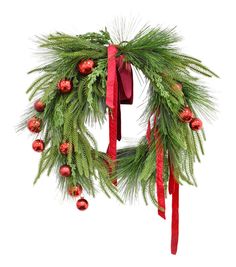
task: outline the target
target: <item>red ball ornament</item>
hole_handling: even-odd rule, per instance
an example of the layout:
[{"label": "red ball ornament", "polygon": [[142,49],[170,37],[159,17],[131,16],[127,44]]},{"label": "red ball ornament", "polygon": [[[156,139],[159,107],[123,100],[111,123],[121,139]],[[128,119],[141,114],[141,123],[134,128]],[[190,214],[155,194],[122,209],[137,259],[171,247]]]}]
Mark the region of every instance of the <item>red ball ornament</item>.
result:
[{"label": "red ball ornament", "polygon": [[193,114],[190,108],[186,107],[180,112],[179,116],[182,122],[184,122],[188,123],[192,120],[194,115]]},{"label": "red ball ornament", "polygon": [[178,83],[176,83],[172,85],[172,89],[177,91],[181,91],[183,86],[181,85],[183,84],[176,82]]},{"label": "red ball ornament", "polygon": [[38,139],[34,141],[33,140],[32,146],[33,150],[37,152],[43,152],[45,145],[43,140],[39,139]]},{"label": "red ball ornament", "polygon": [[41,129],[41,121],[40,119],[36,117],[33,117],[29,119],[27,123],[27,126],[30,131],[34,133],[39,133]]},{"label": "red ball ornament", "polygon": [[71,92],[73,88],[73,85],[71,80],[64,79],[64,80],[59,81],[57,86],[61,93],[63,93],[63,94]]},{"label": "red ball ornament", "polygon": [[86,199],[82,198],[81,198],[77,201],[76,205],[79,210],[83,211],[87,209],[89,204],[88,205],[88,201]]},{"label": "red ball ornament", "polygon": [[78,184],[79,185],[69,187],[68,190],[68,194],[73,197],[77,197],[77,196],[81,195],[82,191],[83,191],[82,186]]},{"label": "red ball ornament", "polygon": [[195,118],[191,120],[190,124],[190,128],[194,131],[196,131],[201,130],[203,125],[202,121],[198,118]]},{"label": "red ball ornament", "polygon": [[59,170],[60,175],[64,177],[70,177],[71,175],[71,170],[70,166],[65,164],[66,165],[62,165]]},{"label": "red ball ornament", "polygon": [[46,105],[40,100],[37,100],[34,104],[34,109],[39,112],[43,112],[45,108]]},{"label": "red ball ornament", "polygon": [[83,60],[77,65],[77,69],[81,74],[86,75],[91,73],[93,69],[95,64],[93,60],[91,59],[86,59],[88,60]]},{"label": "red ball ornament", "polygon": [[68,155],[70,147],[70,143],[66,142],[65,142],[61,144],[59,148],[61,154],[66,155]]}]

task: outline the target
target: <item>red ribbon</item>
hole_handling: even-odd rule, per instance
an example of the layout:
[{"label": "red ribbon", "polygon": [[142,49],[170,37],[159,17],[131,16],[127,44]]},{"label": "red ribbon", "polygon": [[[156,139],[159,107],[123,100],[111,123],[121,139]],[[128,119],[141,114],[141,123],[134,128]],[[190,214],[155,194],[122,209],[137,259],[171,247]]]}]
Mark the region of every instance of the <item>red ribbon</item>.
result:
[{"label": "red ribbon", "polygon": [[172,214],[171,233],[171,253],[175,255],[177,253],[179,234],[179,185],[174,176],[174,170],[173,165],[169,162],[170,173],[169,182],[169,193],[172,194]]},{"label": "red ribbon", "polygon": [[[179,232],[179,185],[174,176],[174,168],[169,159],[169,168],[170,172],[168,188],[169,192],[172,196],[172,212],[171,233],[171,253],[176,254],[177,252]],[[157,119],[155,115],[154,120],[154,136],[156,144],[156,177],[157,197],[158,203],[161,207],[165,208],[165,200],[164,189],[163,176],[164,152],[163,147],[158,140],[158,130],[156,124]],[[151,143],[151,124],[149,119],[146,133],[146,137],[149,147]],[[161,217],[165,219],[165,212],[159,209],[158,213]]]},{"label": "red ribbon", "polygon": [[[121,140],[121,119],[120,104],[132,104],[133,100],[133,79],[131,65],[130,63],[124,62],[124,55],[117,57],[118,50],[115,45],[108,45],[108,75],[107,80],[106,103],[109,108],[109,147],[108,145],[107,153],[112,160],[116,160],[117,154],[117,140]],[[178,245],[179,225],[179,185],[174,176],[174,170],[172,165],[169,161],[170,174],[169,181],[169,193],[172,194],[172,212],[171,235],[171,253],[176,254]],[[164,151],[163,146],[160,141],[160,138],[156,124],[157,118],[155,114],[154,121],[154,136],[156,144],[156,176],[157,198],[158,204],[165,210],[165,195],[163,178],[164,160]],[[150,118],[149,120],[146,136],[149,146],[151,143],[151,129]],[[158,214],[165,219],[165,211],[158,209]],[[113,184],[117,184],[116,179]]]},{"label": "red ribbon", "polygon": [[156,123],[157,119],[156,115],[155,114],[154,121],[154,125],[155,131],[154,129],[154,134],[156,145],[156,178],[157,198],[159,206],[163,209],[162,211],[159,207],[158,211],[159,217],[160,215],[163,219],[167,218],[165,216],[165,194],[163,178],[164,160],[164,151],[163,146],[160,140],[160,137]]},{"label": "red ribbon", "polygon": [[[109,45],[107,50],[108,56],[108,66],[106,96],[106,104],[109,108],[109,143],[107,153],[112,160],[116,160],[117,154],[117,140],[121,140],[121,117],[120,104],[133,104],[133,78],[131,64],[127,62],[124,62],[124,55],[117,56],[118,50],[117,46],[113,45]],[[117,184],[116,179],[113,184]]]}]

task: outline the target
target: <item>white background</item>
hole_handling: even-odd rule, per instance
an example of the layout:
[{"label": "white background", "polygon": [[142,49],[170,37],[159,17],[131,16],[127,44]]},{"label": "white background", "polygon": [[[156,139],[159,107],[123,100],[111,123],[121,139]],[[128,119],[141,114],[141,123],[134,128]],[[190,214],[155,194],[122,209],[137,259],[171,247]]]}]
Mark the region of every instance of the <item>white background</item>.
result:
[{"label": "white background", "polygon": [[[236,148],[235,135],[235,100],[236,96],[235,79],[235,23],[236,25],[234,1],[227,0],[221,1],[200,0],[194,1],[181,0],[177,1],[136,1],[121,0],[73,1],[45,1],[7,0],[0,3],[0,27],[1,31],[0,40],[0,74],[1,97],[0,104],[1,123],[0,140],[1,154],[0,183],[0,267],[79,266],[101,266],[105,267],[136,266],[215,266],[236,266],[235,253],[235,213],[236,197],[235,152]],[[33,54],[35,47],[32,41],[32,36],[58,31],[62,31],[73,34],[96,31],[112,23],[113,18],[122,16],[128,18],[136,17],[153,25],[160,24],[164,26],[178,26],[177,31],[185,38],[180,45],[186,53],[202,59],[204,63],[220,75],[221,79],[213,79],[207,81],[217,99],[219,112],[217,120],[211,124],[204,123],[208,138],[205,144],[206,154],[203,158],[202,164],[195,166],[198,183],[198,189],[185,185],[180,188],[180,235],[179,250],[177,256],[170,255],[170,198],[167,202],[167,220],[163,221],[157,215],[156,209],[150,204],[147,208],[141,199],[133,205],[120,205],[115,199],[110,200],[100,194],[94,199],[88,197],[90,208],[82,213],[77,210],[73,201],[63,201],[54,176],[43,176],[34,188],[32,183],[40,156],[31,150],[32,137],[26,133],[20,135],[15,133],[15,126],[28,103],[25,91],[34,78],[25,73],[37,64],[37,58]],[[129,123],[123,124],[124,135],[131,138],[136,136],[140,129],[135,126],[137,116],[134,105],[123,113]],[[101,145],[105,147],[107,140],[107,127],[97,134]],[[140,104],[139,96],[142,87],[135,82],[135,105]]]}]

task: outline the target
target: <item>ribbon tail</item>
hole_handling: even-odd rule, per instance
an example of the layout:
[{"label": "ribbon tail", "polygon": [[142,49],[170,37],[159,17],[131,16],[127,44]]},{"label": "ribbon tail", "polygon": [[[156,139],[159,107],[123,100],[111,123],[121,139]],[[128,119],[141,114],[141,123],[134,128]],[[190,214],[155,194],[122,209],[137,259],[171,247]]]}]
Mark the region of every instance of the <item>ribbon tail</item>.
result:
[{"label": "ribbon tail", "polygon": [[164,150],[160,140],[157,140],[160,138],[157,127],[156,122],[157,124],[157,117],[155,114],[154,121],[154,134],[156,145],[156,179],[157,197],[157,201],[159,206],[158,211],[158,215],[162,217],[164,219],[166,219],[165,212],[165,192],[163,179],[164,159]]},{"label": "ribbon tail", "polygon": [[170,172],[169,179],[168,190],[170,195],[174,193],[175,189],[175,181],[173,169],[173,165],[172,167],[170,163],[169,166],[170,164]]},{"label": "ribbon tail", "polygon": [[[158,213],[163,219],[167,218],[165,216],[165,195],[163,177],[164,158],[164,154],[163,147],[160,147],[160,146],[157,141],[156,148],[156,180],[157,194],[158,206],[159,204],[160,208],[158,208]],[[162,209],[164,210],[161,210]]]},{"label": "ribbon tail", "polygon": [[[108,156],[114,161],[116,160],[117,154],[117,135],[118,131],[117,127],[118,121],[118,85],[116,67],[116,54],[118,50],[117,50],[116,46],[112,45],[111,44],[108,48],[108,73],[107,82],[106,99],[106,103],[109,108],[109,143],[107,151]],[[114,186],[118,183],[116,178],[113,182]]]},{"label": "ribbon tail", "polygon": [[179,234],[179,185],[175,178],[173,177],[174,190],[172,194],[172,214],[171,233],[171,253],[175,255],[177,253]]},{"label": "ribbon tail", "polygon": [[151,125],[150,120],[149,118],[148,125],[146,133],[146,137],[149,147],[151,143]]}]

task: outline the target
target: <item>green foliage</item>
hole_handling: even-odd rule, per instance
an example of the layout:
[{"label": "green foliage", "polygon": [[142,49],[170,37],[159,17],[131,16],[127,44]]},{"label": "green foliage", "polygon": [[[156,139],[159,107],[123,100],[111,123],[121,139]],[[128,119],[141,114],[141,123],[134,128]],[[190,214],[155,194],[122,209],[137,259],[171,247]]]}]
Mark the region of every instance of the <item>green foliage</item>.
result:
[{"label": "green foliage", "polygon": [[[145,27],[129,42],[122,41],[118,46],[118,55],[124,54],[126,61],[130,62],[137,71],[144,74],[149,84],[148,97],[148,102],[142,117],[143,124],[147,127],[147,123],[150,118],[152,125],[151,136],[151,143],[149,147],[145,135],[136,146],[119,149],[117,162],[113,162],[102,152],[98,150],[97,143],[85,124],[96,122],[102,125],[106,117],[106,106],[105,102],[106,92],[107,64],[107,47],[112,41],[107,30],[96,33],[89,33],[82,35],[72,36],[62,33],[40,37],[38,41],[45,59],[44,63],[30,72],[39,72],[41,76],[33,82],[27,91],[30,101],[39,98],[46,104],[45,112],[41,113],[35,112],[31,107],[25,115],[24,121],[20,124],[19,129],[24,128],[28,119],[34,114],[43,120],[43,127],[39,136],[44,139],[47,147],[42,155],[35,183],[44,171],[49,175],[54,168],[58,174],[58,168],[63,164],[70,164],[72,171],[72,177],[66,180],[57,175],[60,188],[66,192],[69,185],[81,184],[86,192],[94,196],[96,192],[96,180],[105,194],[109,197],[114,194],[121,202],[122,200],[111,181],[118,176],[120,190],[123,194],[123,198],[132,200],[136,198],[141,190],[146,204],[148,197],[156,205],[155,183],[156,169],[155,165],[156,155],[156,142],[162,145],[164,150],[164,174],[163,178],[166,190],[169,182],[169,160],[173,164],[176,178],[179,183],[185,182],[195,185],[193,166],[196,160],[200,161],[200,155],[203,151],[204,132],[196,133],[190,130],[189,126],[179,121],[179,113],[182,108],[187,105],[191,108],[196,116],[201,115],[209,119],[214,118],[214,100],[210,95],[207,89],[200,83],[199,74],[209,77],[217,76],[198,60],[183,54],[177,49],[176,44],[180,39],[176,34],[174,29],[165,29]],[[83,76],[77,72],[76,67],[81,60],[91,58],[97,63],[91,74]],[[73,83],[73,91],[69,94],[61,94],[57,88],[57,82],[65,78],[70,79]],[[67,140],[73,147],[67,156],[59,154],[59,145]],[[173,85],[178,82],[183,85],[182,91],[174,89]],[[155,141],[154,132],[158,128],[159,139]],[[154,124],[153,115],[158,117]],[[113,167],[112,173],[109,166]]]}]

